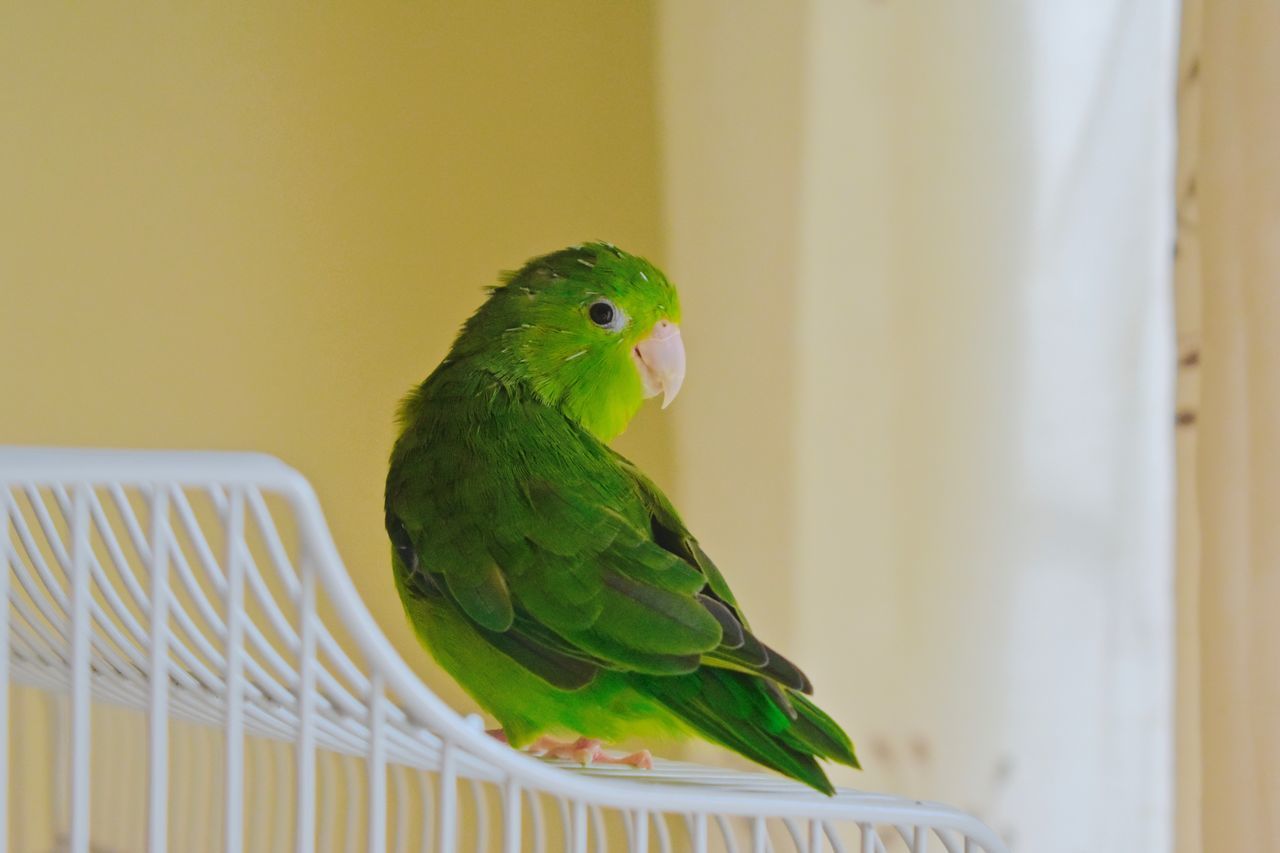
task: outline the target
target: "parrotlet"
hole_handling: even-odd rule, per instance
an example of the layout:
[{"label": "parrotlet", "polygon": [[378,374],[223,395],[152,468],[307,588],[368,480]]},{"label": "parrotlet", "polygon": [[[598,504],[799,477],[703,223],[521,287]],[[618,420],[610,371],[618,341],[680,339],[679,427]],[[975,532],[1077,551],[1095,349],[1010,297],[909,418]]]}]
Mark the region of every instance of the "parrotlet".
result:
[{"label": "parrotlet", "polygon": [[441,666],[501,725],[500,735],[512,745],[555,756],[648,765],[647,752],[616,759],[599,748],[601,742],[699,736],[830,795],[834,791],[819,760],[859,765],[846,733],[810,699],[811,682],[795,664],[757,638],[729,585],[660,488],[611,446],[646,399],[661,396],[664,409],[678,395],[687,368],[677,291],[657,267],[608,243],[589,243],[535,258],[491,288],[487,299],[463,326],[446,358],[403,402],[385,490],[385,513],[396,586],[416,634]]}]

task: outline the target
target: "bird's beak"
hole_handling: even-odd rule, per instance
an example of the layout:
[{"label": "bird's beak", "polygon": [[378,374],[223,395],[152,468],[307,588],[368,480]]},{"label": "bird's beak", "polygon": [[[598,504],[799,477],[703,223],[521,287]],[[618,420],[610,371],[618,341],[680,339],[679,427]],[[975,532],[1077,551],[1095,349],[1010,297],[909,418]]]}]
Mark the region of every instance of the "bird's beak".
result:
[{"label": "bird's beak", "polygon": [[648,336],[637,344],[632,354],[641,378],[646,399],[662,394],[664,410],[675,399],[683,383],[686,367],[686,357],[679,327],[664,318],[655,325]]}]

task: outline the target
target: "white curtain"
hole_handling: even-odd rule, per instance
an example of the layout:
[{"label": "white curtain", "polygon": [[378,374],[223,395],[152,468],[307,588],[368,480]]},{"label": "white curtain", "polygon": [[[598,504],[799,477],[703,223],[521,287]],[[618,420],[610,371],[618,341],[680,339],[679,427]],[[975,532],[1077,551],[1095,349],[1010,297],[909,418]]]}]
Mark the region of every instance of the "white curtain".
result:
[{"label": "white curtain", "polygon": [[735,582],[762,633],[793,654],[813,676],[820,700],[854,733],[868,769],[841,781],[953,802],[981,813],[1020,851],[1155,851],[1171,849],[1172,671],[1171,431],[1173,346],[1170,294],[1177,8],[1171,0],[1089,3],[881,3],[822,0],[791,4],[667,1],[660,22],[661,118],[665,133],[668,266],[684,292],[691,386],[677,409],[678,494],[689,521]]}]

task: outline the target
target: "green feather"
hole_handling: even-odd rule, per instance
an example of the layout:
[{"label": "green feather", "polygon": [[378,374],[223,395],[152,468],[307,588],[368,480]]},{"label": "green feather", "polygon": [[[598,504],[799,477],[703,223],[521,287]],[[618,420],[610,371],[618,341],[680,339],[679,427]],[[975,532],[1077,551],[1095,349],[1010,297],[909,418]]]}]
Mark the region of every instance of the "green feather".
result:
[{"label": "green feather", "polygon": [[467,570],[452,569],[446,573],[448,589],[465,613],[480,626],[493,632],[503,632],[510,628],[514,619],[514,612],[506,581],[499,567],[494,562],[488,562]]},{"label": "green feather", "polygon": [[[615,739],[693,732],[829,794],[832,789],[816,758],[858,765],[847,735],[800,692],[812,687],[796,666],[756,638],[729,585],[656,485],[604,443],[623,430],[645,396],[632,351],[660,319],[679,322],[679,298],[660,270],[607,244],[588,244],[535,259],[505,278],[463,328],[445,361],[401,404],[401,433],[392,454],[384,504],[396,583],[411,622],[433,655],[503,727],[514,746],[546,733]],[[607,299],[623,322],[605,329],[591,320],[590,307]]]}]

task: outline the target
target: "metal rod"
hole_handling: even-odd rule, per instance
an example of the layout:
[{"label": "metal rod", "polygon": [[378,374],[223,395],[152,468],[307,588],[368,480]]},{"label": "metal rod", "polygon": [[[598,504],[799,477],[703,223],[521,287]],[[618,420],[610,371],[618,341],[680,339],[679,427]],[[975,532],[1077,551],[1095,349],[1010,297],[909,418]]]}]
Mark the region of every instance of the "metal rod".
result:
[{"label": "metal rod", "polygon": [[637,810],[634,814],[634,838],[633,849],[634,853],[647,853],[648,848],[649,826],[650,817],[648,811],[644,810]]},{"label": "metal rod", "polygon": [[437,817],[438,842],[437,847],[438,853],[454,853],[456,846],[457,793],[456,774],[456,748],[451,740],[445,740],[442,748],[440,778],[439,805]]},{"label": "metal rod", "polygon": [[489,823],[487,798],[481,785],[476,779],[470,778],[468,786],[470,790],[473,805],[474,849],[479,853],[483,853],[488,850],[488,839]]},{"label": "metal rod", "polygon": [[693,816],[692,827],[692,840],[694,853],[707,853],[708,837],[708,830],[707,817],[705,813],[699,812]]},{"label": "metal rod", "polygon": [[518,853],[521,849],[521,838],[522,798],[521,787],[517,779],[511,778],[504,787],[503,802],[503,853]]},{"label": "metal rod", "polygon": [[244,566],[240,557],[238,544],[243,536],[243,490],[236,489],[231,492],[231,503],[226,522],[227,534],[227,614],[226,619],[227,641],[227,666],[225,770],[224,787],[224,842],[226,853],[238,853],[243,849],[244,769],[244,619]]},{"label": "metal rod", "polygon": [[585,803],[580,798],[573,801],[572,822],[572,848],[575,853],[586,853],[587,847],[587,812]]},{"label": "metal rod", "polygon": [[418,773],[420,787],[421,809],[421,819],[422,823],[420,831],[421,853],[430,853],[430,846],[433,839],[431,819],[434,802],[434,792],[429,772],[424,770]]},{"label": "metal rod", "polygon": [[71,650],[72,674],[71,767],[71,804],[70,853],[89,853],[90,789],[90,685],[90,604],[89,569],[88,484],[76,486],[72,522],[73,553],[72,558],[72,646]]},{"label": "metal rod", "polygon": [[9,493],[6,487],[0,490],[0,847],[7,846],[9,839],[8,815],[9,785],[9,704],[10,700],[9,689],[9,624],[10,546]]},{"label": "metal rod", "polygon": [[737,853],[737,846],[735,838],[736,834],[729,821],[725,816],[716,814],[715,818],[722,840],[725,853]]},{"label": "metal rod", "polygon": [[168,733],[169,691],[168,638],[169,634],[168,617],[169,594],[168,583],[168,490],[157,485],[152,495],[150,590],[151,615],[150,654],[150,701],[148,721],[148,775],[147,850],[151,853],[163,853],[167,848],[168,783],[169,749]]},{"label": "metal rod", "polygon": [[403,765],[397,764],[392,771],[393,784],[395,795],[394,849],[395,853],[408,853],[409,835],[409,823],[410,817],[406,790],[405,769]]},{"label": "metal rod", "polygon": [[608,841],[603,813],[601,809],[597,806],[592,806],[590,810],[591,824],[596,840],[596,846],[594,849],[602,853],[607,853],[608,847]]},{"label": "metal rod", "polygon": [[316,640],[315,636],[316,584],[314,568],[304,553],[301,563],[302,572],[299,609],[300,637],[299,732],[296,756],[296,800],[295,850],[299,853],[314,853],[316,836],[315,806],[316,802],[316,784],[315,775],[316,761],[315,702],[316,680]]},{"label": "metal rod", "polygon": [[369,700],[369,723],[370,739],[368,759],[367,846],[368,851],[386,851],[386,740],[384,704],[384,682],[381,673],[375,672],[371,679]]}]

